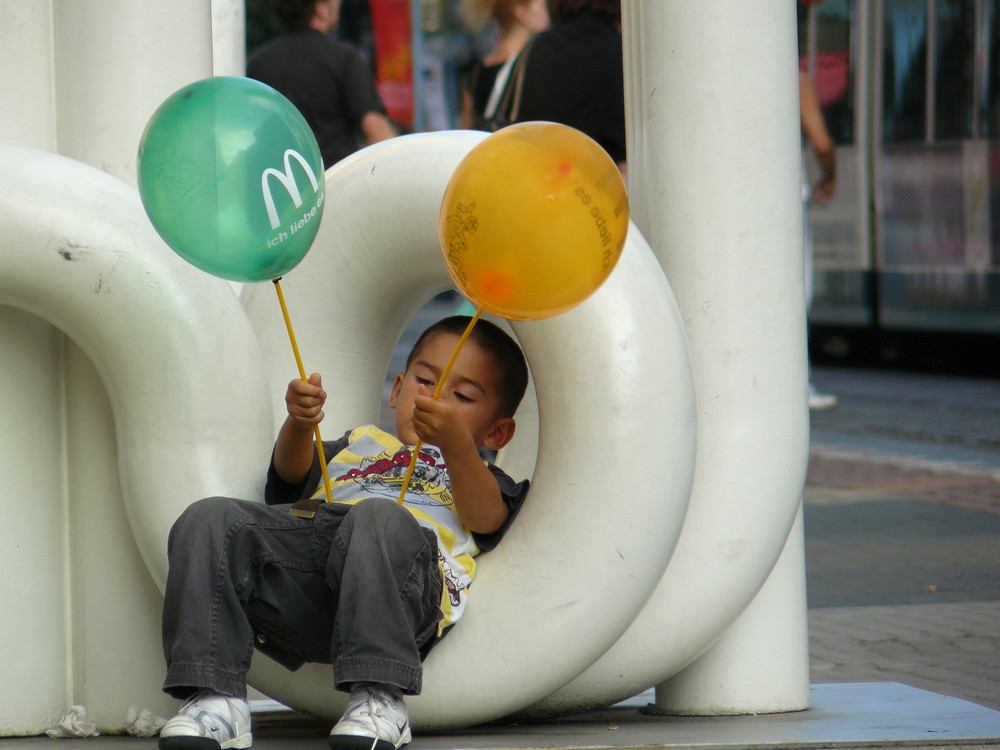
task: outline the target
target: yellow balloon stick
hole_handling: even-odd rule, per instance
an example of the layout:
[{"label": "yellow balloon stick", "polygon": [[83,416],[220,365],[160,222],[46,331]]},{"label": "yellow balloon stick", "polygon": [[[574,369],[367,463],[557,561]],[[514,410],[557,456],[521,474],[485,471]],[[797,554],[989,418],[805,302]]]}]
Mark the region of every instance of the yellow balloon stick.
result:
[{"label": "yellow balloon stick", "polygon": [[[455,347],[445,367],[440,376],[432,397],[434,401],[438,400],[448,376],[460,352],[484,310],[481,306],[474,314]],[[416,465],[419,451],[423,444],[422,440],[418,439],[414,447],[409,465],[403,481],[397,502],[402,505]]]},{"label": "yellow balloon stick", "polygon": [[[301,379],[307,381],[307,376],[303,365],[291,321],[280,284],[280,278],[272,279],[284,320],[293,352]],[[332,497],[329,475],[319,425],[315,424],[314,429],[315,440],[323,477],[327,503],[331,501]],[[296,509],[291,509],[291,514],[302,517],[311,518],[316,514],[312,511]]]}]

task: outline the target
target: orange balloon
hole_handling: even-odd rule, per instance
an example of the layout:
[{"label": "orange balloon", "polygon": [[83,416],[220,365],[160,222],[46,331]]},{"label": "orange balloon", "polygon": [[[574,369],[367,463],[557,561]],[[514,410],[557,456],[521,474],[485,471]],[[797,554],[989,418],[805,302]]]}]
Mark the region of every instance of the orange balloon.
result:
[{"label": "orange balloon", "polygon": [[448,271],[457,286],[473,304],[499,316],[515,320],[543,319],[567,311],[591,295],[613,270],[625,243],[629,215],[626,189],[619,170],[608,154],[593,140],[575,128],[548,122],[527,122],[508,126],[485,138],[458,165],[446,189],[439,218],[440,243]]}]

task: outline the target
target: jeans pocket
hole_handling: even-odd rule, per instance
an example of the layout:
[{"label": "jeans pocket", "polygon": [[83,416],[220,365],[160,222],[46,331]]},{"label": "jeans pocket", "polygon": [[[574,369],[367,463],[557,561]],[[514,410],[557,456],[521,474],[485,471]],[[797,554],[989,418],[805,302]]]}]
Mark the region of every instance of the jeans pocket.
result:
[{"label": "jeans pocket", "polygon": [[246,612],[253,628],[255,648],[289,669],[298,669],[307,659],[273,607],[258,600],[251,600],[247,605]]},{"label": "jeans pocket", "polygon": [[330,615],[330,604],[322,574],[316,571],[289,569],[277,564],[269,564],[262,569],[253,595],[246,604],[246,613],[254,631],[255,647],[272,657],[279,653],[287,658],[277,660],[282,663],[307,661],[329,663],[331,658],[332,619]]},{"label": "jeans pocket", "polygon": [[421,622],[421,626],[416,635],[416,642],[421,652],[422,656],[426,656],[437,637],[438,625],[444,616],[440,606],[443,587],[443,578],[439,558],[436,534],[425,528],[420,528],[428,542],[426,557],[420,561],[423,565],[423,573],[424,579],[421,583],[421,609],[423,616]]}]

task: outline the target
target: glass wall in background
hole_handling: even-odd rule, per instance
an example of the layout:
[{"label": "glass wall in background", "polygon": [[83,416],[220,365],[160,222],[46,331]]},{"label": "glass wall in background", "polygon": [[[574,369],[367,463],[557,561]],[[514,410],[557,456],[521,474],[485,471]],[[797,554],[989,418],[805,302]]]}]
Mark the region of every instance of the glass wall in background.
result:
[{"label": "glass wall in background", "polygon": [[979,85],[980,114],[979,129],[983,136],[1000,139],[1000,0],[987,0],[983,7],[980,39],[983,59],[982,73]]},{"label": "glass wall in background", "polygon": [[933,121],[933,136],[935,141],[973,137],[974,88],[975,84],[975,29],[976,23],[975,0],[934,0],[933,55],[934,94]]},{"label": "glass wall in background", "polygon": [[926,108],[928,15],[927,0],[884,0],[884,11],[882,27],[883,57],[882,104],[882,140],[887,143],[894,143],[924,140],[926,133]]}]

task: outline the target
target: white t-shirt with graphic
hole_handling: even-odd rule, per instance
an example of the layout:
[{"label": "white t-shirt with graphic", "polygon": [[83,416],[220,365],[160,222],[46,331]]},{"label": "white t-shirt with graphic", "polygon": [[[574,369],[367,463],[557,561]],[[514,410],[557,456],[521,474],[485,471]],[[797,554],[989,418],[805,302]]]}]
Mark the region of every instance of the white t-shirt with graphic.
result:
[{"label": "white t-shirt with graphic", "polygon": [[[420,525],[432,531],[438,539],[439,563],[443,581],[441,608],[444,618],[439,626],[442,630],[460,619],[467,603],[468,589],[475,575],[476,565],[474,558],[481,550],[480,542],[493,548],[505,529],[497,534],[485,536],[475,535],[463,526],[455,510],[448,473],[440,449],[430,445],[422,445],[403,503]],[[412,457],[413,448],[404,444],[392,435],[372,425],[366,425],[353,430],[331,446],[339,450],[327,461],[333,502],[355,503],[363,499],[380,497],[396,503]],[[516,484],[496,467],[488,465],[498,480],[502,494],[513,516],[523,499],[527,483]],[[324,497],[325,489],[321,482],[313,497]]]}]

